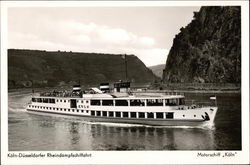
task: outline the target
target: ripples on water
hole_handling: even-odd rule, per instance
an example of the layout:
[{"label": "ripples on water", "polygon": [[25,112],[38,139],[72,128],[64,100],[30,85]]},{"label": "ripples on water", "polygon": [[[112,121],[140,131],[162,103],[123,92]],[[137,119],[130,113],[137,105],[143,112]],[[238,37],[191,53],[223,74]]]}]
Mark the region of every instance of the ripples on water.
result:
[{"label": "ripples on water", "polygon": [[[54,114],[48,114],[26,113],[25,108],[31,97],[29,93],[16,92],[9,94],[8,133],[10,151],[47,151],[71,150],[75,151],[86,150],[228,150],[241,150],[241,104],[240,94],[221,94],[217,96],[219,109],[217,115],[213,129],[204,128],[180,127],[155,127],[138,125],[103,123],[95,123],[84,121],[79,117],[66,116]],[[203,94],[189,94],[185,97],[203,101],[208,99],[209,95]]]}]

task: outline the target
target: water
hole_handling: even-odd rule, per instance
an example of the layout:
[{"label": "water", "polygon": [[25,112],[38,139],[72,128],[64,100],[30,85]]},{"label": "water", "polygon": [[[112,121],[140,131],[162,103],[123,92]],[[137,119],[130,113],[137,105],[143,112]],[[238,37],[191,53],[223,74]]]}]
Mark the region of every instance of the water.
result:
[{"label": "water", "polygon": [[[11,92],[9,94],[8,128],[9,151],[59,151],[64,150],[68,151],[95,150],[241,150],[241,94],[217,94],[218,107],[219,107],[215,121],[214,127],[210,129],[206,128],[178,127],[156,127],[136,125],[104,123],[93,123],[84,121],[83,118],[51,114],[33,114],[25,111],[25,107],[31,96],[27,91]],[[210,94],[186,94],[187,99],[202,101],[208,101]]]}]

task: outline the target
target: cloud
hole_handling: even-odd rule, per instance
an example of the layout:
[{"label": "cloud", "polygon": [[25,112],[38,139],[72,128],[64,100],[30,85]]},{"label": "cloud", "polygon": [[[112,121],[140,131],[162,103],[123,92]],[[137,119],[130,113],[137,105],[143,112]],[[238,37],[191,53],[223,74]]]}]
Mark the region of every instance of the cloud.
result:
[{"label": "cloud", "polygon": [[[133,54],[137,56],[148,66],[150,66],[165,63],[166,61],[168,50],[157,47],[157,43],[154,38],[147,36],[140,36],[121,28],[115,28],[103,25],[99,25],[94,23],[86,23],[71,21],[60,21],[48,22],[48,20],[41,20],[35,22],[33,28],[27,27],[27,28],[23,27],[19,29],[11,30],[9,32],[9,48],[20,48],[50,50],[75,51],[82,52],[88,52],[124,54]],[[30,30],[26,29],[30,28]]]}]

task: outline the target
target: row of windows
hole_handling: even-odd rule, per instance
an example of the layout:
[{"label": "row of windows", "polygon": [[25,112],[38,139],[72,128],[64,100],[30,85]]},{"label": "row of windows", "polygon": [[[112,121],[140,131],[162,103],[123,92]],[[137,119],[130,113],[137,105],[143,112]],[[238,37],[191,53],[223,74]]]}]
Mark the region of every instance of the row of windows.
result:
[{"label": "row of windows", "polygon": [[159,112],[155,112],[155,114],[151,112],[121,112],[105,111],[91,111],[91,116],[102,117],[111,117],[122,118],[148,118],[155,119],[153,118],[159,119],[163,119],[165,114],[165,118],[168,119],[173,119],[173,113],[171,112],[167,113]]},{"label": "row of windows", "polygon": [[86,110],[82,110],[74,109],[58,108],[48,107],[41,106],[37,106],[29,105],[30,109],[31,107],[34,108],[43,109],[52,110],[63,111],[72,112],[76,112],[87,113],[90,111]]},{"label": "row of windows", "polygon": [[[147,100],[139,99],[134,99],[132,100],[114,100],[116,101],[112,100],[91,100],[90,103],[92,105],[99,106],[103,105],[104,106],[113,106],[114,104],[114,102],[116,106],[128,106],[128,102],[130,102],[130,106],[145,106],[145,101],[147,104],[147,106],[163,106],[163,99],[145,99]],[[165,99],[165,105],[168,106],[172,106],[183,105],[185,104],[184,99],[185,98],[178,98],[176,99]]]},{"label": "row of windows", "polygon": [[[120,117],[126,118],[150,118],[163,119],[165,114],[165,118],[168,119],[173,119],[173,113],[171,112],[166,113],[160,112],[155,112],[155,116],[153,112],[122,112],[104,111],[90,111],[91,115],[91,116],[104,117],[113,117],[122,118]],[[62,111],[82,113],[89,113],[89,110],[81,110],[75,109],[57,108],[49,107],[37,106],[29,105],[30,109],[31,107],[34,108],[52,110]],[[185,117],[185,115],[182,116]],[[196,117],[196,115],[193,116]],[[146,116],[147,114],[147,117]]]},{"label": "row of windows", "polygon": [[49,98],[32,98],[32,102],[36,102],[45,103],[55,103],[55,99]]},{"label": "row of windows", "polygon": [[[163,99],[145,99],[147,100],[141,99],[134,99],[132,100],[115,100],[115,105],[118,106],[128,106],[128,102],[130,102],[130,106],[145,106],[145,103],[147,103],[147,106],[163,106]],[[184,105],[185,103],[184,98],[176,98],[174,99],[165,99],[165,106],[171,106]],[[66,103],[67,101],[70,102],[70,100],[64,100],[49,98],[32,98],[32,102],[51,103],[59,102],[63,102]],[[91,100],[90,103],[92,105],[99,106],[103,105],[104,106],[113,106],[114,104],[114,100],[102,100],[102,103],[101,100]],[[76,100],[76,102],[79,102],[84,103],[84,100]],[[88,103],[88,100],[86,100],[86,103]]]},{"label": "row of windows", "polygon": [[[65,102],[70,102],[70,100],[62,99],[64,100],[60,99],[56,99],[56,100],[52,98],[32,98],[32,102],[48,103],[62,102],[67,103]],[[78,102],[84,103],[84,100],[75,100]],[[86,104],[87,103],[90,101],[86,100]]]}]

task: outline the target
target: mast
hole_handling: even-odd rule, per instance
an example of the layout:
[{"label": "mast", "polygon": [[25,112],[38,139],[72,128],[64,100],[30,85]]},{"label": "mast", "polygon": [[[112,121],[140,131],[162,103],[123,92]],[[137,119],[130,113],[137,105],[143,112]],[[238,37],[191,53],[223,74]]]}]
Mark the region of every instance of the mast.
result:
[{"label": "mast", "polygon": [[125,67],[125,79],[127,82],[127,61],[126,54],[124,55]]}]

